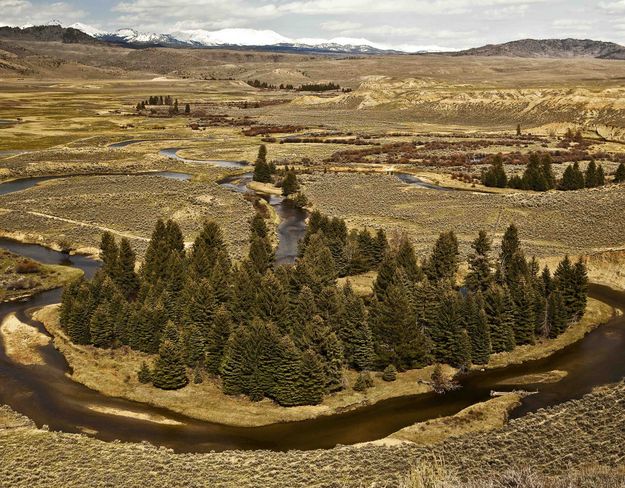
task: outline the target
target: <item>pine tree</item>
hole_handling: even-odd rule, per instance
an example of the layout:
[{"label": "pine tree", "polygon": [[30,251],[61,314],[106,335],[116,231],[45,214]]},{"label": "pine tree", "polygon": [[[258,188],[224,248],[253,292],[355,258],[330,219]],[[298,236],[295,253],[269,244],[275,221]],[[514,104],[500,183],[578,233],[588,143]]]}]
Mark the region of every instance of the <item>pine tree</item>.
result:
[{"label": "pine tree", "polygon": [[250,225],[252,234],[257,236],[262,239],[268,237],[269,231],[265,221],[265,220],[259,212],[255,213]]},{"label": "pine tree", "polygon": [[532,299],[533,297],[531,288],[522,280],[517,287],[513,290],[514,314],[514,323],[513,327],[515,339],[515,343],[518,345],[530,344],[534,343],[535,324],[536,320],[534,313],[533,303]]},{"label": "pine tree", "polygon": [[546,153],[542,159],[542,170],[545,180],[547,184],[547,189],[554,189],[556,186],[556,181],[555,176],[552,169],[552,159],[550,154]]},{"label": "pine tree", "polygon": [[220,257],[228,261],[226,245],[225,244],[222,231],[218,224],[212,221],[208,221],[204,223],[202,230],[195,240],[189,256],[189,267],[191,272],[198,278],[209,278]]},{"label": "pine tree", "polygon": [[116,282],[124,296],[128,299],[132,299],[137,295],[139,288],[139,280],[135,270],[136,257],[128,239],[122,238],[119,248],[119,256],[117,264],[116,278]]},{"label": "pine tree", "polygon": [[144,259],[144,263],[141,271],[144,280],[153,283],[166,278],[166,272],[169,255],[167,240],[167,230],[164,222],[159,219],[156,224],[151,236]]},{"label": "pine tree", "polygon": [[581,189],[585,187],[584,175],[581,171],[577,162],[576,161],[573,165],[569,165],[564,172],[562,180],[560,184],[560,189],[565,190],[576,190]]},{"label": "pine tree", "polygon": [[152,374],[146,362],[144,360],[141,365],[140,369],[137,374],[138,380],[139,382],[143,384],[147,384],[152,382]]},{"label": "pine tree", "polygon": [[303,266],[306,267],[306,274],[308,278],[307,284],[315,293],[319,293],[326,286],[333,284],[337,276],[336,264],[331,252],[326,244],[322,233],[316,233],[310,239],[301,258],[297,263],[297,267]]},{"label": "pine tree", "polygon": [[330,392],[338,390],[342,388],[342,368],[344,360],[343,347],[340,340],[332,330],[325,324],[319,316],[314,316],[305,326],[302,336],[296,340],[296,344],[303,350],[311,349],[317,353],[322,360],[325,380],[325,391]]},{"label": "pine tree", "polygon": [[102,266],[102,270],[107,274],[113,278],[115,277],[117,270],[117,264],[119,252],[116,242],[111,232],[107,231],[102,234],[100,246],[100,258],[103,262]]},{"label": "pine tree", "polygon": [[179,389],[187,385],[189,380],[187,376],[186,369],[180,349],[180,346],[166,338],[162,343],[159,349],[159,354],[154,366],[152,377],[153,385],[158,388],[166,390],[174,390]]},{"label": "pine tree", "polygon": [[384,229],[378,229],[376,233],[375,239],[374,256],[374,264],[377,268],[383,260],[389,249],[389,245],[387,237]]},{"label": "pine tree", "polygon": [[566,305],[562,293],[558,290],[554,290],[550,295],[547,302],[547,327],[548,329],[547,334],[551,339],[556,337],[566,330],[568,323]]},{"label": "pine tree", "polygon": [[598,186],[597,175],[597,167],[594,159],[591,159],[586,169],[585,176],[585,184],[586,188],[593,188]]},{"label": "pine tree", "polygon": [[185,106],[185,114],[190,114],[191,110],[190,108],[190,104],[187,103]]},{"label": "pine tree", "polygon": [[184,329],[182,339],[184,346],[184,354],[185,364],[190,367],[197,367],[205,363],[205,337],[196,325],[193,324]]},{"label": "pine tree", "polygon": [[299,191],[300,186],[295,173],[290,170],[286,175],[282,183],[282,195],[286,197]]},{"label": "pine tree", "polygon": [[249,252],[249,262],[254,272],[261,276],[272,266],[274,257],[272,248],[268,238],[261,238],[252,234]]},{"label": "pine tree", "polygon": [[111,347],[114,336],[113,326],[108,313],[108,303],[103,301],[96,309],[91,318],[89,325],[91,341],[96,347],[105,348]]},{"label": "pine tree", "polygon": [[453,282],[458,271],[459,257],[458,242],[453,230],[449,232],[441,233],[435,244],[431,255],[427,262],[425,269],[426,274],[431,281],[447,280]]},{"label": "pine tree", "polygon": [[257,282],[252,274],[251,265],[244,262],[236,270],[233,275],[233,282],[232,297],[229,304],[232,317],[235,323],[249,323],[256,314],[256,302]]},{"label": "pine tree", "polygon": [[536,191],[546,191],[548,188],[548,183],[543,170],[538,154],[532,152],[529,157],[529,161],[522,178],[523,184],[523,188]]},{"label": "pine tree", "polygon": [[614,178],[614,183],[620,183],[625,182],[625,163],[621,162],[618,167],[615,173]]},{"label": "pine tree", "polygon": [[409,282],[414,285],[422,280],[425,275],[417,263],[416,255],[414,248],[408,239],[402,239],[396,254],[395,259],[397,267],[401,268]]},{"label": "pine tree", "polygon": [[260,182],[267,183],[271,182],[271,169],[267,163],[266,158],[267,151],[265,145],[261,145],[259,149],[258,156],[255,163],[253,175],[253,180]]},{"label": "pine tree", "polygon": [[510,351],[515,347],[515,341],[513,328],[514,318],[514,306],[507,289],[497,286],[491,286],[485,296],[485,310],[487,315],[491,341],[491,348],[494,353]]},{"label": "pine tree", "polygon": [[225,306],[221,306],[216,312],[210,329],[205,338],[206,364],[206,368],[209,373],[216,375],[219,373],[225,348],[233,328],[231,317]]},{"label": "pine tree", "polygon": [[482,174],[482,184],[488,187],[492,187],[505,188],[508,183],[508,179],[504,168],[502,156],[499,154],[496,155],[490,168]]},{"label": "pine tree", "polygon": [[288,313],[289,301],[287,293],[282,284],[270,269],[262,278],[257,296],[257,304],[255,309],[260,319],[266,321],[271,321],[278,325],[282,333],[287,333],[289,326]]},{"label": "pine tree", "polygon": [[489,360],[491,348],[490,332],[488,322],[488,318],[484,309],[484,303],[481,295],[478,291],[477,297],[470,294],[467,297],[465,304],[466,329],[471,343],[471,359],[474,364],[487,364]]},{"label": "pine tree", "polygon": [[465,279],[465,284],[468,289],[473,292],[480,291],[485,292],[489,287],[492,281],[492,272],[489,254],[491,250],[491,241],[485,231],[480,231],[478,236],[473,242],[471,246],[474,251],[468,256],[469,271]]},{"label": "pine tree", "polygon": [[371,369],[374,359],[374,350],[372,334],[367,321],[366,309],[363,300],[355,295],[349,281],[343,290],[341,311],[337,326],[337,333],[343,344],[345,349],[344,353],[347,363],[351,366],[359,370]]},{"label": "pine tree", "polygon": [[373,284],[374,296],[379,301],[383,301],[386,294],[386,290],[392,281],[395,275],[397,267],[397,263],[394,255],[389,252],[385,256],[379,267],[377,276]]},{"label": "pine tree", "polygon": [[598,165],[596,173],[596,176],[597,186],[603,186],[607,183],[606,182],[605,172],[602,165]]},{"label": "pine tree", "polygon": [[323,365],[318,355],[311,350],[306,350],[302,355],[298,385],[299,404],[315,405],[322,401],[324,393],[324,387],[326,380],[324,376]]},{"label": "pine tree", "polygon": [[449,292],[442,300],[437,319],[433,325],[428,327],[427,332],[433,344],[433,354],[436,361],[446,363],[456,367],[466,366],[470,361],[470,350],[465,337],[463,317],[459,299],[455,293]]}]

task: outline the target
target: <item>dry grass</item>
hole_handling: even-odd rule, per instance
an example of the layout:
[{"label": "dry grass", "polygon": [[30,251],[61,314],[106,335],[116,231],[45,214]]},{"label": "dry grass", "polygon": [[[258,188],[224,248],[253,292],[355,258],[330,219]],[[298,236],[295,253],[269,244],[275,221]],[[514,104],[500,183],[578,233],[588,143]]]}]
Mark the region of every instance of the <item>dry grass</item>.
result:
[{"label": "dry grass", "polygon": [[516,224],[528,255],[551,256],[570,254],[587,254],[608,248],[620,247],[625,240],[625,185],[613,185],[599,189],[565,192],[532,193],[520,192],[503,195],[427,190],[409,186],[392,176],[355,174],[316,174],[303,178],[305,192],[314,207],[329,215],[344,218],[354,227],[384,228],[390,233],[399,228],[413,241],[418,252],[423,255],[427,253],[440,233],[452,229],[457,233],[463,254],[467,254],[469,243],[476,237],[478,229],[485,229],[493,235],[497,245],[505,228],[512,222]]},{"label": "dry grass", "polygon": [[388,438],[409,441],[421,445],[429,445],[439,443],[447,439],[460,436],[469,433],[490,431],[502,427],[508,419],[508,412],[520,404],[520,394],[510,393],[468,407],[452,416],[429,420],[424,422],[417,423],[391,434]]},{"label": "dry grass", "polygon": [[[412,467],[436,475],[433,480],[440,481],[439,475],[454,476],[458,475],[474,484],[426,485],[430,488],[537,488],[617,488],[623,485],[623,452],[622,435],[625,424],[625,384],[620,383],[550,409],[546,409],[512,421],[502,428],[488,432],[468,434],[433,446],[419,446],[409,443],[388,447],[376,446],[340,447],[328,450],[276,452],[264,451],[231,451],[201,454],[178,454],[146,444],[107,443],[81,435],[51,432],[35,428],[29,421],[5,408],[0,410],[0,482],[5,486],[34,488],[54,486],[75,487],[134,487],[156,486],[229,488],[233,487],[304,488],[338,487],[359,488],[364,486],[413,488],[420,485],[405,485]],[[528,484],[528,480],[540,480],[542,484]],[[444,471],[432,462],[442,464]]]},{"label": "dry grass", "polygon": [[212,183],[173,180],[155,176],[86,176],[49,181],[26,190],[0,197],[0,206],[10,211],[0,215],[0,227],[10,231],[19,231],[41,236],[47,241],[58,240],[62,235],[79,247],[93,247],[98,245],[101,233],[106,230],[130,239],[140,252],[145,249],[157,218],[172,218],[178,222],[187,241],[192,241],[205,220],[213,220],[220,224],[233,253],[238,256],[246,249],[249,232],[249,220],[253,214],[252,206],[239,195]]}]

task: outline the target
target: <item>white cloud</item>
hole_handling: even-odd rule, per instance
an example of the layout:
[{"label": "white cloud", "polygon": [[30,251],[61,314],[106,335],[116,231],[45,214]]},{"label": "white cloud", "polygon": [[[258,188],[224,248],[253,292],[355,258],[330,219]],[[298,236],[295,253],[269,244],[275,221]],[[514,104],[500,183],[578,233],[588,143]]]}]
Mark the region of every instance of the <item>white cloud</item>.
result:
[{"label": "white cloud", "polygon": [[0,0],[0,25],[22,26],[28,24],[38,25],[48,23],[54,20],[66,24],[70,24],[79,20],[84,17],[85,12],[64,2],[57,2],[45,5],[35,4],[27,0]]},{"label": "white cloud", "polygon": [[581,31],[579,32],[589,31],[595,23],[595,20],[575,19],[558,19],[552,22],[552,26],[558,30],[567,31]]},{"label": "white cloud", "polygon": [[330,31],[352,31],[356,29],[362,28],[362,24],[355,22],[347,21],[343,21],[332,20],[323,22],[319,25],[323,30]]}]

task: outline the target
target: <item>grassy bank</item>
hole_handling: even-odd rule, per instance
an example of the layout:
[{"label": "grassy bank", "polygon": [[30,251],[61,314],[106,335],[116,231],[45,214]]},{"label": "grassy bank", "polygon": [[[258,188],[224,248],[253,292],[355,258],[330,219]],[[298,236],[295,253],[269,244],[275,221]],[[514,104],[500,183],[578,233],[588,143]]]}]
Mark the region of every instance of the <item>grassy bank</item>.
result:
[{"label": "grassy bank", "polygon": [[[227,396],[223,394],[218,380],[206,377],[201,384],[191,384],[178,391],[164,391],[138,382],[137,373],[143,361],[151,363],[155,357],[125,348],[105,350],[89,346],[81,346],[71,343],[58,324],[58,306],[49,306],[35,313],[36,319],[42,321],[54,338],[54,345],[66,358],[73,371],[72,379],[104,394],[128,399],[166,408],[202,420],[237,426],[260,426],[278,422],[302,420],[341,412],[390,398],[423,393],[430,391],[429,381],[433,367],[399,373],[395,382],[385,382],[378,375],[374,375],[374,387],[363,393],[354,391],[351,387],[356,381],[356,372],[345,371],[346,381],[350,386],[337,393],[327,396],[321,404],[316,406],[282,407],[267,399],[259,402],[251,402],[245,397]],[[453,373],[452,368],[446,368],[447,375]]]},{"label": "grassy bank", "polygon": [[81,276],[83,271],[68,266],[54,265],[45,265],[2,249],[0,249],[0,302],[10,301],[23,298],[47,290],[59,287]]},{"label": "grassy bank", "polygon": [[[154,360],[153,356],[134,351],[126,347],[114,350],[104,350],[89,346],[81,346],[71,343],[58,324],[58,306],[49,306],[37,312],[36,316],[53,336],[55,346],[65,357],[72,368],[74,380],[107,395],[124,398],[166,408],[202,420],[237,426],[259,426],[278,422],[302,420],[338,413],[391,398],[429,392],[431,388],[429,383],[433,366],[399,373],[395,382],[384,382],[379,375],[374,375],[374,386],[363,393],[354,391],[352,387],[356,380],[356,372],[345,370],[345,378],[349,386],[340,392],[327,396],[321,404],[316,406],[282,407],[267,399],[253,403],[243,396],[235,397],[222,394],[219,380],[206,377],[201,384],[191,384],[178,391],[164,391],[138,382],[137,373],[143,361],[150,363]],[[501,367],[547,356],[581,338],[591,329],[611,317],[612,308],[595,300],[590,300],[587,314],[582,320],[557,339],[543,341],[533,346],[523,346],[510,353],[494,355],[487,368]],[[453,368],[446,368],[446,374],[453,374]],[[487,416],[483,412],[479,415],[482,420]],[[467,413],[467,419],[475,414]]]}]

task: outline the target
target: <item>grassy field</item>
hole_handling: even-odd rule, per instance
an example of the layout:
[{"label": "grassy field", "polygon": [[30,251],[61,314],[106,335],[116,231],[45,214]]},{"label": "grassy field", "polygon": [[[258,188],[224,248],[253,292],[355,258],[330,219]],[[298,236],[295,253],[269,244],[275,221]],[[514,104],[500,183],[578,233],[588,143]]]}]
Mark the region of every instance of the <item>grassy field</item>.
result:
[{"label": "grassy field", "polygon": [[176,180],[153,176],[86,176],[49,181],[26,190],[0,197],[0,208],[5,209],[0,215],[0,227],[10,232],[22,232],[45,242],[54,242],[64,238],[80,249],[92,249],[98,246],[101,233],[107,230],[120,237],[128,237],[139,254],[144,251],[157,218],[175,219],[181,227],[186,240],[191,243],[205,220],[215,220],[224,230],[225,238],[235,256],[240,256],[245,251],[249,235],[249,220],[253,214],[252,206],[241,195],[231,192],[212,183]]},{"label": "grassy field", "polygon": [[304,178],[304,191],[315,208],[328,215],[345,218],[350,226],[359,227],[384,228],[390,236],[399,228],[414,243],[418,253],[424,256],[440,233],[453,228],[459,238],[462,254],[466,255],[470,243],[482,228],[494,236],[495,248],[509,223],[516,223],[528,256],[535,255],[539,257],[568,254],[583,254],[622,246],[625,241],[625,185],[613,185],[603,188],[570,192],[550,192],[546,193],[518,192],[506,194],[490,194],[428,190],[410,186],[391,176],[380,175],[315,173]]}]

